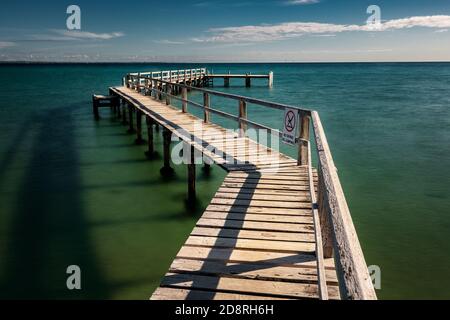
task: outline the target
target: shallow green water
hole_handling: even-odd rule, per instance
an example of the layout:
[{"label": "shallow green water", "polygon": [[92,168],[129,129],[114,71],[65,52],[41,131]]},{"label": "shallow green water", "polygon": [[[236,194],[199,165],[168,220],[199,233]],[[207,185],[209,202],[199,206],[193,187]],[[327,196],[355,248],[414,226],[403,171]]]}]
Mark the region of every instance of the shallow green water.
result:
[{"label": "shallow green water", "polygon": [[[145,146],[134,146],[134,136],[126,135],[126,128],[112,118],[107,110],[102,110],[102,120],[96,124],[91,115],[91,93],[106,93],[107,86],[118,85],[125,72],[181,68],[186,65],[44,65],[40,66],[0,66],[0,298],[83,298],[144,299],[148,298],[224,177],[224,172],[216,166],[209,177],[198,170],[199,203],[196,212],[189,212],[184,203],[186,191],[186,174],[184,166],[176,166],[176,178],[167,181],[160,176],[161,158],[149,162],[144,156]],[[379,298],[450,298],[450,218],[449,214],[450,158],[450,94],[450,64],[242,64],[238,65],[206,65],[216,72],[239,72],[266,73],[272,69],[275,74],[275,87],[269,90],[262,81],[247,90],[237,80],[234,87],[216,89],[319,110],[368,264],[380,265],[382,273],[382,289],[378,291]],[[281,126],[281,113],[248,106],[251,119],[277,127]],[[66,290],[66,266],[77,264],[82,268],[82,290],[75,292]],[[236,106],[214,98],[213,106],[235,113]],[[156,149],[161,153],[161,137],[158,136]],[[283,147],[283,151],[294,155],[295,151]]]}]

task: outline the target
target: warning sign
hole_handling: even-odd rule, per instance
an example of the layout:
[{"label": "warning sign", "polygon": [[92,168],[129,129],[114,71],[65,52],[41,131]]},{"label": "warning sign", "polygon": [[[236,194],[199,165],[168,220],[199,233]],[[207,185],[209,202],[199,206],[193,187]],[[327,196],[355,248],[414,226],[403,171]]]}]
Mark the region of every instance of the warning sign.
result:
[{"label": "warning sign", "polygon": [[291,145],[295,145],[296,143],[296,137],[298,122],[298,110],[289,108],[285,108],[284,122],[284,126],[282,136],[282,141],[287,144]]}]

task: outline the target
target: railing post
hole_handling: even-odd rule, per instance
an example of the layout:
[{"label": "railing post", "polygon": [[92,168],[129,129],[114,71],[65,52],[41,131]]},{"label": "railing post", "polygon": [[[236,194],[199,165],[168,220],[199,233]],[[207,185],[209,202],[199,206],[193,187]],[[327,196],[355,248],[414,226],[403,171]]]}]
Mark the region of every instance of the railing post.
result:
[{"label": "railing post", "polygon": [[138,73],[137,78],[137,84],[135,90],[138,92],[140,92],[141,87],[140,89],[141,82],[140,84],[141,80],[140,77],[140,73]]},{"label": "railing post", "polygon": [[268,84],[269,88],[272,88],[273,86],[273,72],[271,71],[270,70],[269,75]]},{"label": "railing post", "polygon": [[204,121],[205,123],[209,123],[210,121],[210,113],[208,109],[210,108],[210,98],[209,94],[205,92],[203,95],[204,99],[204,104],[203,102],[204,108]]},{"label": "railing post", "polygon": [[166,105],[170,105],[171,103],[171,99],[170,95],[172,92],[172,86],[170,84],[166,83]]},{"label": "railing post", "polygon": [[298,165],[301,166],[308,165],[308,145],[310,137],[310,131],[309,127],[310,121],[310,116],[304,113],[304,112],[300,112],[302,113],[299,113],[300,131],[300,135],[298,141]]},{"label": "railing post", "polygon": [[332,237],[330,221],[329,216],[330,214],[327,209],[328,207],[328,202],[325,190],[325,184],[324,186],[323,176],[319,166],[318,175],[318,182],[317,195],[318,193],[317,201],[318,211],[320,223],[322,239],[323,255],[324,258],[331,258],[333,255],[333,241]]},{"label": "railing post", "polygon": [[247,123],[244,121],[242,121],[247,119],[247,105],[246,101],[242,100],[239,100],[239,135],[240,137],[244,137],[247,130]]},{"label": "railing post", "polygon": [[161,94],[162,88],[162,84],[160,84],[157,80],[156,85],[157,83],[158,96],[157,94],[158,100],[162,100],[162,92]]},{"label": "railing post", "polygon": [[187,98],[187,89],[186,87],[182,87],[182,112],[185,113],[187,112],[187,105],[188,107]]}]

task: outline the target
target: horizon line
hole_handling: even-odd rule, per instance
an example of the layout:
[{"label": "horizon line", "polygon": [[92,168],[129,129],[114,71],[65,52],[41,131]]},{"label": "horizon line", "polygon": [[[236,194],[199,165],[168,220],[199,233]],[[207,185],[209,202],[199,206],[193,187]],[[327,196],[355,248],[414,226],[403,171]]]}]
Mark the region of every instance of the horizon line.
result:
[{"label": "horizon line", "polygon": [[163,61],[37,61],[18,60],[14,61],[0,61],[0,65],[11,64],[324,64],[357,63],[428,63],[450,63],[450,60],[404,60],[392,61],[388,60],[384,61],[313,61],[244,61],[240,62],[234,61],[198,62],[192,61],[183,62]]}]

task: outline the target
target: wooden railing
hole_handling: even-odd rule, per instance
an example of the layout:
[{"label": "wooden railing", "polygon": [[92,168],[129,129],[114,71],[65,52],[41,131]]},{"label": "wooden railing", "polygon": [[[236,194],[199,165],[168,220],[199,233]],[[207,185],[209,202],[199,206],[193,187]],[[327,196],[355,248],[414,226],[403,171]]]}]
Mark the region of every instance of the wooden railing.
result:
[{"label": "wooden railing", "polygon": [[[254,104],[259,106],[282,110],[289,108],[298,110],[300,127],[298,139],[298,165],[307,167],[310,177],[310,182],[313,182],[311,158],[310,123],[312,126],[318,159],[318,178],[317,199],[314,190],[314,184],[310,184],[314,221],[316,228],[316,249],[320,296],[326,300],[327,294],[323,258],[329,258],[334,257],[341,297],[345,299],[377,299],[376,295],[356,232],[327,140],[318,112],[292,106],[216,91],[199,88],[164,80],[164,75],[156,79],[149,73],[145,74],[127,74],[128,86],[138,91],[143,90],[147,94],[161,100],[165,98],[167,105],[171,104],[171,99],[180,100],[182,105],[182,112],[187,113],[189,105],[202,109],[205,122],[210,122],[210,113],[234,120],[238,123],[240,135],[244,136],[248,126],[269,131],[273,134],[282,135],[280,131],[247,119],[247,104]],[[237,101],[238,116],[211,107],[210,96],[216,96]],[[188,99],[188,90],[203,93],[203,104]],[[132,87],[136,82],[140,84],[143,79],[144,87],[138,86]]]},{"label": "wooden railing", "polygon": [[160,71],[137,73],[131,73],[126,76],[123,80],[123,84],[129,86],[141,86],[145,85],[145,78],[149,78],[163,80],[170,82],[183,82],[195,79],[200,79],[207,75],[207,68],[198,68],[196,69],[170,70],[166,71]]}]

